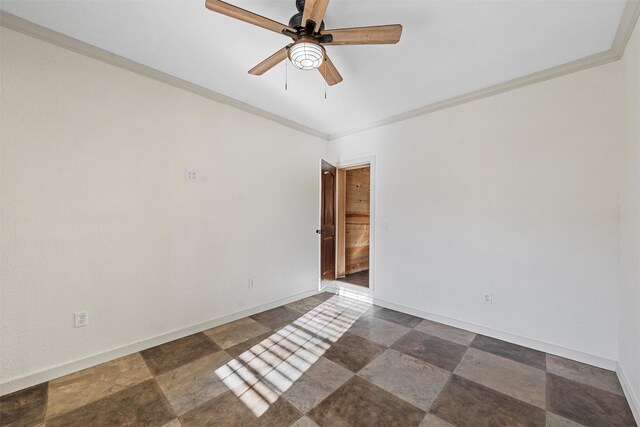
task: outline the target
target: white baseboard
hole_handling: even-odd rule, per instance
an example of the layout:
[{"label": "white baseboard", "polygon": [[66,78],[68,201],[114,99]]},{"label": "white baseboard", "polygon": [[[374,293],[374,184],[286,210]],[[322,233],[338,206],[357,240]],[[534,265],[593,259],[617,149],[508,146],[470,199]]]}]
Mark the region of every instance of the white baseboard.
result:
[{"label": "white baseboard", "polygon": [[7,380],[0,384],[0,396],[7,394],[94,366],[124,356],[156,346],[242,318],[320,293],[315,289],[281,299],[207,321],[169,332],[150,338],[73,361],[65,363],[19,377]]},{"label": "white baseboard", "polygon": [[374,297],[373,304],[392,309],[423,318],[484,335],[544,352],[570,359],[605,369],[615,371],[616,367],[616,361],[565,347],[490,328],[443,316],[427,312],[382,300]]},{"label": "white baseboard", "polygon": [[616,365],[616,373],[624,392],[634,417],[637,424],[640,425],[640,400],[634,391],[623,368],[618,362]]},{"label": "white baseboard", "polygon": [[[510,333],[444,316],[438,315],[380,299],[373,296],[372,302],[376,305],[410,314],[419,317],[470,331],[530,348],[570,359],[612,371],[616,370],[616,361],[576,350]],[[355,292],[365,296],[371,296],[372,292],[367,289],[363,289],[358,292],[355,287],[343,287],[343,284],[338,282],[329,282],[325,288],[329,291],[340,293],[343,289],[347,289],[350,293]]]}]

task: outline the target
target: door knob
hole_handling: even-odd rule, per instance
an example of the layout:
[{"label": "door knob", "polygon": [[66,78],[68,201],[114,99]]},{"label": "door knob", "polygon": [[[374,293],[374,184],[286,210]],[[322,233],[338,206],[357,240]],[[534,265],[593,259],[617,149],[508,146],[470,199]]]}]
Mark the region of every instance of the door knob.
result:
[{"label": "door knob", "polygon": [[316,229],[316,233],[322,235],[326,233],[325,230],[321,229],[317,230]]}]

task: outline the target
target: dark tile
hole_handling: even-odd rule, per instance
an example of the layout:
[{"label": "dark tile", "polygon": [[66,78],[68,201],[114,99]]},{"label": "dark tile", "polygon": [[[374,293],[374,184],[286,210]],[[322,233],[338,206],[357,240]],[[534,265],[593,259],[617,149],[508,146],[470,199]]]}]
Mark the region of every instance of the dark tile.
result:
[{"label": "dark tile", "polygon": [[273,336],[275,332],[269,332],[245,341],[241,343],[228,348],[225,351],[231,356],[235,358],[239,357],[244,352],[259,344]]},{"label": "dark tile", "polygon": [[161,374],[196,360],[207,355],[222,350],[219,346],[213,342],[204,333],[198,333],[145,350],[140,352],[151,372],[155,375]]},{"label": "dark tile", "polygon": [[293,322],[303,315],[299,312],[285,306],[281,306],[276,308],[269,310],[250,316],[252,319],[273,330],[277,330]]},{"label": "dark tile", "polygon": [[472,347],[534,367],[545,370],[546,366],[546,354],[542,352],[525,347],[489,337],[482,335],[477,335],[470,345]]},{"label": "dark tile", "polygon": [[247,317],[210,329],[204,331],[203,333],[222,348],[227,348],[245,341],[265,333],[270,332],[270,329],[264,326],[252,319]]},{"label": "dark tile", "polygon": [[342,278],[336,279],[339,281],[368,288],[369,286],[369,270],[365,270],[358,272],[349,274]]},{"label": "dark tile", "polygon": [[418,426],[425,416],[425,412],[384,390],[359,377],[355,376],[324,400],[308,413],[308,416],[320,426],[352,426],[356,427],[385,426]]},{"label": "dark tile", "polygon": [[41,423],[44,419],[47,401],[47,397],[48,383],[43,383],[0,397],[0,426],[32,426],[36,424]]},{"label": "dark tile", "polygon": [[313,296],[315,298],[325,301],[337,295],[331,292],[323,292]]},{"label": "dark tile", "polygon": [[[289,426],[304,415],[283,398],[278,398],[273,404],[257,396],[241,400],[231,390],[219,396],[214,398],[178,418],[184,427],[229,426],[241,426],[245,427],[258,426]],[[247,392],[241,396],[248,396]]]},{"label": "dark tile", "polygon": [[382,308],[374,313],[373,316],[378,318],[396,323],[406,327],[413,328],[422,322],[423,319],[418,317],[397,311],[391,310],[386,308]]},{"label": "dark tile", "polygon": [[622,427],[636,426],[634,419],[626,399],[622,396],[597,388],[548,373],[547,378],[546,398],[547,410],[584,425],[593,426]]},{"label": "dark tile", "polygon": [[582,363],[550,354],[546,354],[546,358],[547,372],[602,389],[623,396],[625,395],[615,372]]},{"label": "dark tile", "polygon": [[453,374],[450,380],[431,407],[430,412],[445,421],[459,427],[491,427],[498,426],[521,427],[545,427],[546,415],[544,410],[493,390]]},{"label": "dark tile", "polygon": [[403,336],[390,347],[399,351],[452,372],[453,371],[466,351],[467,347],[439,338],[413,330]]},{"label": "dark tile", "polygon": [[175,418],[174,413],[156,382],[152,379],[126,389],[94,402],[51,419],[47,421],[47,427],[84,427],[89,426],[93,427],[122,426],[161,426]]},{"label": "dark tile", "polygon": [[339,340],[332,344],[330,348],[325,352],[324,357],[356,373],[363,368],[386,349],[384,346],[380,345],[361,337],[346,332]]}]

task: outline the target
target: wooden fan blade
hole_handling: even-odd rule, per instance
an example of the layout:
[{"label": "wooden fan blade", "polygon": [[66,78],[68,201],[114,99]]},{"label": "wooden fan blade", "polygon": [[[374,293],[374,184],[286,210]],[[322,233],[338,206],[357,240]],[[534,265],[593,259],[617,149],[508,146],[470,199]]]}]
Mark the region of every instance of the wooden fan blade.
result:
[{"label": "wooden fan blade", "polygon": [[279,63],[287,58],[288,54],[288,48],[292,45],[288,45],[275,53],[254,67],[250,71],[249,69],[249,74],[255,75],[259,76],[264,74],[264,73],[272,68]]},{"label": "wooden fan blade", "polygon": [[332,86],[339,83],[343,81],[342,77],[332,62],[326,54],[323,62],[318,69],[329,86]]},{"label": "wooden fan blade", "polygon": [[352,28],[328,30],[323,30],[322,35],[331,34],[333,38],[332,42],[324,44],[327,45],[356,45],[379,44],[394,44],[399,42],[402,32],[403,27],[399,24],[388,25],[365,27]]},{"label": "wooden fan blade", "polygon": [[219,0],[206,0],[205,4],[208,9],[239,20],[282,34],[282,30],[288,30],[296,34],[296,30],[286,25],[248,11]]},{"label": "wooden fan blade", "polygon": [[315,22],[315,27],[314,31],[317,32],[319,31],[321,23],[324,17],[329,1],[330,0],[306,0],[304,7],[302,21],[302,26],[306,26],[307,20],[311,20]]}]

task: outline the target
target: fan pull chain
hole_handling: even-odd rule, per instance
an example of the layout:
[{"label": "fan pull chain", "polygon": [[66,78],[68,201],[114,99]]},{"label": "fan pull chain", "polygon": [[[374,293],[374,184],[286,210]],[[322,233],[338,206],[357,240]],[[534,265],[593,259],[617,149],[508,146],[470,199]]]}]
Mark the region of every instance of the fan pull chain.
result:
[{"label": "fan pull chain", "polygon": [[[327,84],[326,79],[323,78],[324,84],[324,98],[326,101],[327,97]],[[323,66],[326,74],[326,55],[323,59],[323,62],[321,66]]]},{"label": "fan pull chain", "polygon": [[288,61],[285,60],[285,91],[289,90],[288,89]]}]

